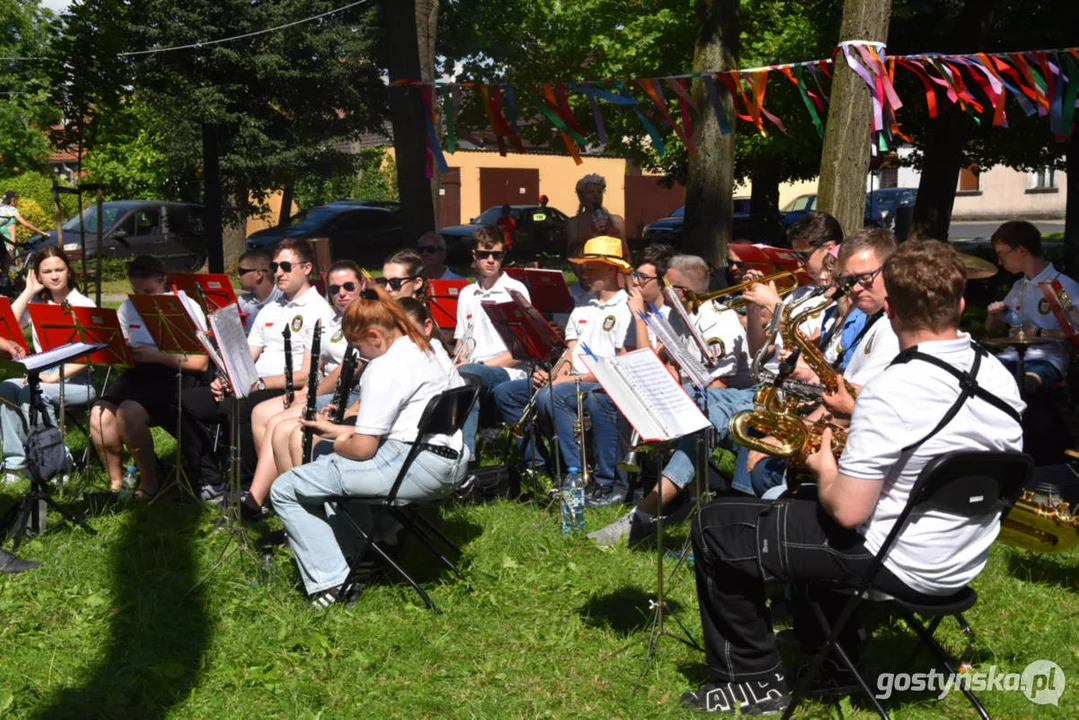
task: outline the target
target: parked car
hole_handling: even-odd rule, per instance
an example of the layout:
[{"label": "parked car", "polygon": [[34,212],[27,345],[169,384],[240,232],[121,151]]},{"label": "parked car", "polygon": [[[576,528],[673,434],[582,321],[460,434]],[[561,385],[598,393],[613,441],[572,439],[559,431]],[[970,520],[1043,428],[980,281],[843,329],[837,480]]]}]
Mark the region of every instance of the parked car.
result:
[{"label": "parked car", "polygon": [[[647,243],[666,243],[678,246],[683,230],[685,206],[677,208],[670,216],[655,221],[645,226],[642,232],[642,239]],[[732,199],[734,204],[733,215],[734,228],[732,233],[735,238],[749,238],[752,219],[750,211],[750,197],[736,197]]]},{"label": "parked car", "polygon": [[[102,206],[102,256],[106,258],[127,258],[139,255],[151,255],[161,259],[168,270],[192,271],[199,269],[205,261],[208,251],[208,239],[205,232],[203,205],[155,201],[106,201]],[[82,241],[79,215],[75,215],[63,225],[63,250],[75,259],[81,257]],[[87,258],[97,257],[98,206],[93,205],[82,212],[82,226],[85,231],[86,251]],[[56,231],[28,240],[28,249],[35,250],[42,246],[58,244]]]},{"label": "parked car", "polygon": [[[565,228],[568,217],[558,209],[549,206],[529,205],[511,205],[511,216],[517,225],[513,241],[513,254],[519,258],[545,252],[564,255],[566,241]],[[470,261],[471,239],[473,231],[484,225],[494,226],[501,215],[501,206],[493,206],[466,224],[442,228],[438,231],[446,241],[448,261],[454,263],[466,263]]]},{"label": "parked car", "polygon": [[293,217],[288,225],[268,228],[252,233],[247,240],[247,249],[268,248],[285,238],[329,239],[331,256],[335,259],[350,259],[362,263],[381,263],[386,256],[400,248],[403,237],[403,227],[397,212],[398,205],[394,203],[367,204],[371,201],[342,200],[304,210]]},{"label": "parked car", "polygon": [[[893,228],[898,208],[915,206],[917,192],[917,188],[879,188],[867,193],[864,220],[864,225]],[[785,206],[782,211],[785,228],[800,220],[807,213],[816,209],[816,194],[808,194],[797,197]]]}]

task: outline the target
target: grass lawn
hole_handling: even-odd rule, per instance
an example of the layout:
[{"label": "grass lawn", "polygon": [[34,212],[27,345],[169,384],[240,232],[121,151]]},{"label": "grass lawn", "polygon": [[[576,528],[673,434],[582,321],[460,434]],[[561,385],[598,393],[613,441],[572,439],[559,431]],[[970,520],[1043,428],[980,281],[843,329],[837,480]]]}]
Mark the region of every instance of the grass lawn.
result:
[{"label": "grass lawn", "polygon": [[[231,536],[214,525],[220,514],[209,507],[178,503],[172,495],[149,507],[140,505],[92,517],[97,536],[61,525],[23,545],[22,555],[44,562],[36,571],[0,578],[0,717],[213,718],[622,718],[685,717],[677,696],[706,679],[703,656],[673,641],[662,640],[653,663],[643,664],[656,579],[656,550],[600,549],[579,538],[562,538],[556,507],[543,500],[448,508],[441,514],[444,527],[464,548],[463,566],[475,589],[474,593],[433,570],[422,577],[444,615],[429,613],[408,587],[383,580],[367,590],[355,607],[313,611],[297,589],[298,577],[287,549],[278,549],[270,562],[236,554],[206,578]],[[1079,684],[1078,555],[1036,556],[998,545],[976,586],[981,602],[967,615],[977,633],[974,669],[1019,672],[1032,660],[1051,659]],[[1068,687],[1058,707],[1033,705],[1019,692],[983,692],[981,696],[993,718],[1074,717],[1079,713],[1079,688]],[[888,703],[896,718],[972,717],[965,699],[956,692],[939,702],[928,694],[902,695]],[[905,658],[911,637],[885,617],[881,618],[867,659],[871,677]],[[668,588],[670,609],[698,639],[701,632],[692,574],[682,569]],[[873,717],[860,699],[836,704],[807,705],[798,717]],[[589,530],[617,518],[616,509],[588,514]],[[955,652],[963,643],[950,621],[941,632]],[[22,487],[4,489],[3,505],[16,499]],[[673,529],[672,545],[685,538],[687,526]],[[922,655],[915,669],[929,670],[928,656]],[[158,451],[166,454],[169,443],[158,437]]]}]

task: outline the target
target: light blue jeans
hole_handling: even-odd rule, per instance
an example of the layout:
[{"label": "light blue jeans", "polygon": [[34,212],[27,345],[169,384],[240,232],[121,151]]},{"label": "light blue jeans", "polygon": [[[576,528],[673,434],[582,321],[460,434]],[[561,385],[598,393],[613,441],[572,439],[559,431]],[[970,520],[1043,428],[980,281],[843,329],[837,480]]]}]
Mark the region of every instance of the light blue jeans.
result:
[{"label": "light blue jeans", "polygon": [[[340,586],[349,573],[347,556],[358,548],[355,533],[345,518],[334,514],[326,505],[326,498],[344,495],[379,497],[389,492],[410,450],[410,444],[387,439],[373,457],[365,461],[350,460],[336,454],[323,455],[282,475],[272,484],[271,501],[287,531],[306,590],[309,595]],[[407,500],[435,499],[450,494],[463,480],[469,455],[465,449],[456,461],[428,452],[419,452],[399,490],[398,497]],[[369,508],[363,506],[348,510],[364,530],[374,527]]]},{"label": "light blue jeans", "polygon": [[480,383],[478,396],[463,426],[464,440],[471,456],[475,458],[475,448],[480,416],[481,404],[487,405],[494,402],[494,391],[496,387],[510,381],[509,373],[503,368],[496,366],[489,366],[477,363],[470,363],[459,366],[458,370],[461,375],[471,375],[479,379]]},{"label": "light blue jeans", "polygon": [[[0,383],[0,426],[4,467],[8,470],[22,469],[25,464],[25,446],[28,430],[30,387],[21,379],[9,379]],[[96,399],[96,392],[88,372],[83,372],[64,383],[64,401],[66,407],[86,407]],[[60,404],[60,383],[41,383],[39,387],[50,422],[55,424]]]},{"label": "light blue jeans", "polygon": [[[756,387],[742,389],[713,388],[708,390],[707,415],[714,429],[717,443],[722,442],[729,437],[729,421],[738,412],[752,408]],[[679,439],[675,445],[675,451],[661,473],[680,488],[686,487],[696,475],[697,440],[701,433],[693,433]],[[685,386],[686,391],[701,405],[701,399],[696,397],[694,389],[690,386]],[[708,448],[709,455],[713,448]]]}]

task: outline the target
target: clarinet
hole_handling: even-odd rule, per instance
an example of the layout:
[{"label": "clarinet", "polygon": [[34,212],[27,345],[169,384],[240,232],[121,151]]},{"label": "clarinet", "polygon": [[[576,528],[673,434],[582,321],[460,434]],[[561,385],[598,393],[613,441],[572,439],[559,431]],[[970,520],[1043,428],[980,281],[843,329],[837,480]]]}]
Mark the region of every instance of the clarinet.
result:
[{"label": "clarinet", "polygon": [[339,423],[343,420],[344,415],[360,358],[357,350],[351,346],[347,349],[341,365],[341,369],[332,402],[334,408],[331,418],[332,422]]},{"label": "clarinet", "polygon": [[293,371],[293,359],[292,354],[291,331],[287,323],[282,333],[284,342],[284,352],[285,368],[284,372],[285,390],[283,404],[285,408],[290,407],[294,398]]},{"label": "clarinet", "polygon": [[[314,334],[311,347],[311,364],[307,382],[307,392],[306,405],[304,410],[303,419],[307,421],[314,421],[317,399],[319,359],[321,350],[321,331],[322,319],[317,319],[314,329]],[[313,429],[309,427],[304,427],[302,438],[302,463],[310,462],[313,448]]]}]

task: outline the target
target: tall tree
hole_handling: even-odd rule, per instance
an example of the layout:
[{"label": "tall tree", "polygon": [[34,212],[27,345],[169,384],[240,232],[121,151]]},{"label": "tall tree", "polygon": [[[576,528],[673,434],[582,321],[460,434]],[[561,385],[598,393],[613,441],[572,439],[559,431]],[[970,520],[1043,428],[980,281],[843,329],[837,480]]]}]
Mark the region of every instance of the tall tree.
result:
[{"label": "tall tree", "polygon": [[[842,61],[837,59],[832,90],[818,185],[818,208],[835,216],[847,232],[862,226],[865,206],[865,188],[870,159],[870,144],[873,116],[871,95],[864,82]],[[845,0],[840,33],[841,39],[886,42],[892,0]]]},{"label": "tall tree", "polygon": [[50,101],[48,67],[44,55],[54,36],[51,25],[52,13],[40,6],[39,0],[0,0],[0,59],[0,101],[0,176],[10,176],[26,170],[45,171],[49,150],[46,134],[51,124],[60,118],[55,106]]}]

